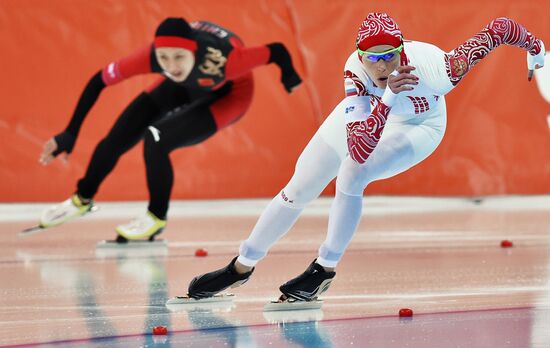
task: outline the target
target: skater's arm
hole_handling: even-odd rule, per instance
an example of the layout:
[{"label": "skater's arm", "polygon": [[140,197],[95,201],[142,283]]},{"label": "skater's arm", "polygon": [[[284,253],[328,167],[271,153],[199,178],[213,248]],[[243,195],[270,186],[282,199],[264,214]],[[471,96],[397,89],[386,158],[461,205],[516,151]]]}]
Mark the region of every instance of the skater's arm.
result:
[{"label": "skater's arm", "polygon": [[346,97],[356,96],[360,96],[369,95],[366,87],[362,80],[355,74],[350,70],[346,69],[344,72],[344,88]]},{"label": "skater's arm", "polygon": [[[153,72],[153,65],[156,64],[156,59],[154,56],[153,44],[150,44],[140,49],[128,56],[116,61],[114,61],[109,64],[102,70],[101,75],[103,82],[108,86],[118,83],[133,76]],[[160,67],[156,71],[160,72]]]},{"label": "skater's arm", "polygon": [[397,94],[403,91],[408,91],[413,90],[412,85],[414,76],[409,73],[415,68],[411,66],[399,66],[397,71],[388,76],[388,85],[383,96],[371,113],[367,116],[366,120],[361,121],[357,120],[352,120],[346,124],[348,150],[351,158],[358,163],[363,165],[379,142],[381,136],[391,109],[395,101]]},{"label": "skater's arm", "polygon": [[[81,95],[71,119],[64,132],[69,134],[75,139],[77,137],[84,119],[97,100],[101,92],[106,86],[101,76],[102,72],[98,71],[90,80],[83,91]],[[72,146],[66,149],[67,153],[72,152]]]},{"label": "skater's arm", "polygon": [[362,164],[365,162],[379,142],[381,135],[386,123],[391,107],[382,99],[369,115],[365,121],[354,121],[346,124],[348,150],[351,158],[356,162]]},{"label": "skater's arm", "polygon": [[286,90],[290,93],[292,89],[301,83],[301,79],[295,70],[293,66],[291,57],[288,51],[284,45],[280,43],[272,43],[264,46],[248,47],[235,47],[228,56],[225,73],[227,79],[231,80],[247,74],[257,67],[271,63],[278,65],[281,70],[281,80]]},{"label": "skater's arm", "polygon": [[138,74],[148,73],[152,71],[151,65],[152,53],[151,44],[127,57],[113,62],[109,64],[103,69],[94,74],[85,87],[78,101],[70,121],[65,130],[46,142],[44,149],[40,158],[40,162],[45,165],[62,152],[71,153],[83,122],[90,110],[96,102],[100,94],[105,87],[115,84],[123,80]]},{"label": "skater's arm", "polygon": [[528,31],[524,26],[509,18],[501,17],[494,20],[478,33],[452,51],[445,55],[445,63],[448,77],[453,86],[458,84],[462,79],[470,70],[493,50],[502,44],[517,46],[527,51],[528,73],[528,78],[530,81],[534,69],[541,68],[544,64],[544,58],[545,52],[543,42]]},{"label": "skater's arm", "polygon": [[151,45],[149,45],[122,59],[113,62],[109,64],[99,72],[94,75],[84,90],[82,94],[69,124],[64,132],[71,134],[76,138],[79,132],[81,126],[86,116],[97,100],[101,92],[105,87],[113,85],[133,76],[140,74],[148,73],[152,71],[151,67],[152,51]]},{"label": "skater's arm", "polygon": [[70,121],[64,131],[56,135],[45,143],[42,153],[39,160],[43,165],[47,165],[49,163],[58,155],[63,152],[70,154],[73,148],[82,123],[88,112],[94,104],[102,90],[106,87],[101,77],[101,71],[98,71],[89,81],[81,95],[76,108]]}]

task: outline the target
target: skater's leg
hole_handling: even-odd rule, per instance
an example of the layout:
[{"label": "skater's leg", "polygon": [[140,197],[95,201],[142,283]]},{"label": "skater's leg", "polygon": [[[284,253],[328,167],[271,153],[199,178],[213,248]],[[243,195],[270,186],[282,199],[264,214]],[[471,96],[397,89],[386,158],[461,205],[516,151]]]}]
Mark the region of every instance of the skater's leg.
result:
[{"label": "skater's leg", "polygon": [[268,205],[260,217],[247,240],[241,244],[238,262],[246,266],[251,267],[264,257],[271,246],[288,232],[295,222],[306,205],[319,196],[322,191],[335,176],[341,161],[336,152],[319,136],[315,136],[306,147],[297,162],[293,177],[285,187]]},{"label": "skater's leg", "polygon": [[147,213],[138,217],[126,224],[117,226],[116,230],[119,236],[119,242],[122,238],[133,240],[147,238],[151,239],[162,232],[166,225],[166,218],[173,181],[173,169],[169,154],[175,149],[182,146],[189,146],[205,140],[216,132],[216,127],[212,117],[208,110],[208,106],[192,104],[163,117],[163,118],[149,126],[144,138],[144,154],[146,166],[147,182],[150,194],[150,200]]},{"label": "skater's leg", "polygon": [[[178,107],[149,126],[144,138],[144,155],[146,166],[147,181],[150,197],[147,214],[136,219],[128,224],[118,226],[116,230],[119,235],[127,239],[140,239],[146,237],[150,238],[160,233],[165,226],[174,176],[170,153],[176,149],[194,145],[204,141],[216,133],[219,129],[218,123],[227,124],[237,119],[246,112],[252,98],[253,86],[250,76],[241,81],[227,85],[212,93],[190,94],[194,99],[191,103]],[[219,104],[223,104],[224,108],[219,108]]]},{"label": "skater's leg", "polygon": [[332,268],[336,267],[355,232],[361,216],[363,193],[366,186],[373,181],[391,177],[405,171],[423,160],[433,152],[442,139],[444,128],[431,127],[423,125],[389,125],[375,150],[364,164],[359,164],[348,157],[343,163],[338,175],[335,198],[331,207],[327,237],[319,250],[319,255],[317,262],[323,266]]},{"label": "skater's leg", "polygon": [[362,209],[362,203],[363,199],[362,194],[358,196],[345,194],[337,187],[334,199],[331,206],[327,236],[324,242],[319,249],[319,256],[316,262],[328,269],[333,270],[342,256],[354,233],[360,220]]},{"label": "skater's leg", "polygon": [[108,134],[97,146],[93,154],[84,177],[78,181],[77,191],[80,196],[86,199],[93,198],[104,179],[114,168],[119,158],[142,139],[149,125],[178,106],[188,102],[189,98],[185,89],[169,80],[162,78],[157,81],[145,92],[140,95],[128,105]]},{"label": "skater's leg", "polygon": [[178,110],[154,123],[149,129],[145,136],[144,149],[144,156],[146,164],[147,180],[150,196],[149,211],[162,219],[166,218],[174,176],[169,154],[175,149],[194,145],[203,142],[222,128],[236,121],[246,112],[252,100],[253,90],[252,76],[248,76],[232,85],[226,86],[212,93],[202,96],[191,103],[182,107]]},{"label": "skater's leg", "polygon": [[84,177],[80,179],[77,186],[78,194],[82,197],[89,199],[93,198],[104,179],[114,168],[118,160],[123,154],[134,146],[137,142],[141,140],[149,124],[159,115],[160,109],[146,93],[142,93],[126,108],[108,134],[97,146],[93,154]]},{"label": "skater's leg", "polygon": [[240,255],[236,264],[238,270],[246,270],[254,265],[265,256],[272,245],[287,233],[294,224],[305,206],[319,195],[336,175],[341,163],[347,152],[347,146],[345,140],[345,128],[343,115],[350,100],[344,99],[334,109],[310,141],[300,156],[296,164],[294,175],[286,186],[265,208],[247,240],[243,241],[240,247]]},{"label": "skater's leg", "polygon": [[[341,102],[326,120],[308,144],[298,159],[293,177],[284,189],[270,203],[262,214],[248,240],[244,241],[241,246],[241,253],[238,259],[234,259],[229,265],[219,270],[196,277],[189,289],[189,294],[194,297],[196,293],[207,292],[211,296],[234,283],[234,277],[226,277],[220,278],[220,274],[227,274],[221,271],[229,269],[231,273],[251,275],[254,266],[267,252],[270,246],[287,232],[292,226],[305,205],[319,195],[326,186],[335,176],[342,160],[348,151],[345,141],[345,129],[341,115],[342,110],[345,110],[346,102]],[[207,283],[202,279],[208,279]]]},{"label": "skater's leg", "polygon": [[147,94],[143,93],[136,98],[124,111],[108,134],[97,146],[91,159],[84,177],[78,183],[76,193],[68,199],[61,203],[48,208],[41,214],[40,226],[49,227],[58,225],[83,215],[93,207],[92,199],[96,193],[100,184],[112,170],[121,155],[136,144],[142,137],[147,125],[158,115],[159,109]]},{"label": "skater's leg", "polygon": [[308,301],[315,300],[322,292],[326,291],[335,275],[334,269],[342,256],[355,231],[361,216],[363,189],[371,182],[396,175],[404,171],[425,158],[437,147],[443,135],[433,128],[416,125],[412,126],[402,126],[389,125],[374,151],[364,164],[359,164],[348,157],[343,162],[338,173],[336,195],[331,208],[327,238],[319,250],[319,256],[308,268],[304,273],[284,284],[280,288],[282,295],[279,301],[284,302],[289,298],[302,301]]},{"label": "skater's leg", "polygon": [[172,164],[169,155],[175,149],[200,143],[214,134],[217,130],[214,120],[207,106],[199,106],[197,107],[184,107],[179,111],[158,121],[151,125],[145,135],[144,142],[144,156],[146,165],[147,181],[150,197],[148,210],[161,219],[165,219],[167,214],[169,200],[174,178]]}]

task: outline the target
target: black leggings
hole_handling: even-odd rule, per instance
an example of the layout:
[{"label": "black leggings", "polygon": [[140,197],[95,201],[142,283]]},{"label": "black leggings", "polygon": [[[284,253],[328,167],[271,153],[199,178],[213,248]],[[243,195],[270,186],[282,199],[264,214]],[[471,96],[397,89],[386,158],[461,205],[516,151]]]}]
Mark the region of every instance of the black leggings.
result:
[{"label": "black leggings", "polygon": [[144,154],[150,200],[148,210],[158,217],[165,220],[167,212],[173,180],[173,171],[169,156],[170,152],[176,148],[193,145],[202,142],[217,132],[217,128],[213,116],[209,109],[211,104],[228,93],[232,89],[230,85],[215,92],[198,94],[193,95],[184,88],[167,79],[150,93],[141,93],[123,112],[107,135],[96,147],[84,177],[78,181],[77,191],[83,198],[93,198],[105,178],[113,169],[121,156],[144,138]]}]

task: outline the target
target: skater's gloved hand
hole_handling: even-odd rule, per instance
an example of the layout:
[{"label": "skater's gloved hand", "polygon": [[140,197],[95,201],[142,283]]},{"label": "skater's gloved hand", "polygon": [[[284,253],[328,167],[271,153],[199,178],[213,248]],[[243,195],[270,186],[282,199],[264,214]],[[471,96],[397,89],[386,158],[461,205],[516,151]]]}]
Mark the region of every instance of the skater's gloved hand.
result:
[{"label": "skater's gloved hand", "polygon": [[44,165],[48,164],[58,155],[64,152],[63,160],[66,161],[74,146],[76,140],[75,136],[67,132],[63,132],[48,140],[44,145],[42,153],[40,157],[39,162]]},{"label": "skater's gloved hand", "polygon": [[544,65],[545,58],[546,52],[545,47],[543,41],[539,39],[541,44],[541,50],[538,54],[533,56],[528,51],[527,53],[527,57],[528,77],[528,81],[532,81],[531,80],[533,76],[535,68],[536,69],[542,68]]},{"label": "skater's gloved hand", "polygon": [[281,70],[281,81],[284,86],[286,91],[289,93],[302,82],[301,78],[295,70],[293,66],[291,57],[288,51],[284,45],[280,43],[272,43],[267,45],[270,51],[269,63],[274,63],[278,65]]}]

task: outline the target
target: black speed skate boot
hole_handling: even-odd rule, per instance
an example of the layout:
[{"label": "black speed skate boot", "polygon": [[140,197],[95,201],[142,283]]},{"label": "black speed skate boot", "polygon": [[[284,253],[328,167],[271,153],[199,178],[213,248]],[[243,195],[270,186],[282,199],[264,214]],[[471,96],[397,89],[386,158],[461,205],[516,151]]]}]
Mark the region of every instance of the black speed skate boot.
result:
[{"label": "black speed skate boot", "polygon": [[303,301],[308,302],[317,300],[318,296],[327,290],[336,274],[334,271],[328,272],[314,260],[306,270],[304,273],[280,286],[279,290],[283,293],[279,299],[280,302],[290,301],[288,302],[299,301]]},{"label": "black speed skate boot", "polygon": [[253,272],[254,268],[248,272],[241,274],[237,272],[234,265],[238,257],[235,257],[228,265],[218,270],[195,277],[191,282],[188,289],[188,296],[195,299],[201,299],[211,297],[230,287],[233,288],[237,287],[245,283],[249,278]]}]

